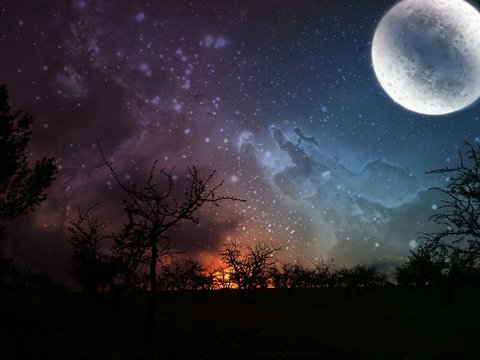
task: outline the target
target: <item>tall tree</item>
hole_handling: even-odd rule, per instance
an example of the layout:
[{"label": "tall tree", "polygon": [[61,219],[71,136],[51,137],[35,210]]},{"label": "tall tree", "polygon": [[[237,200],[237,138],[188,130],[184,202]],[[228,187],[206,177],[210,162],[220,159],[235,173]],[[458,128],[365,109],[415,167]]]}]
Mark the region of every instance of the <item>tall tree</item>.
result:
[{"label": "tall tree", "polygon": [[0,219],[12,219],[33,209],[46,199],[46,189],[52,184],[56,171],[53,158],[44,157],[36,162],[33,166],[30,166],[26,153],[32,134],[31,129],[33,118],[28,112],[23,115],[20,111],[12,112],[8,100],[8,93],[5,85],[0,85],[0,206]]},{"label": "tall tree", "polygon": [[157,267],[159,258],[171,252],[171,246],[167,232],[176,227],[183,221],[199,222],[197,215],[200,208],[207,203],[219,206],[221,202],[228,200],[233,201],[245,201],[234,196],[218,195],[217,191],[222,187],[223,181],[214,184],[215,170],[203,176],[195,167],[187,169],[186,186],[182,196],[177,196],[178,188],[178,183],[173,173],[173,168],[169,170],[157,169],[157,160],[153,165],[144,185],[132,184],[126,184],[121,181],[111,161],[107,161],[100,143],[98,143],[104,164],[108,169],[125,195],[124,202],[124,208],[132,224],[143,234],[140,238],[145,239],[145,253],[149,258],[149,300],[147,320],[147,338],[153,339],[155,332],[156,305],[158,288],[157,279]]},{"label": "tall tree", "polygon": [[53,181],[56,171],[53,158],[44,157],[35,162],[32,167],[26,154],[32,135],[31,129],[33,118],[28,112],[23,114],[19,111],[12,112],[9,102],[7,89],[5,85],[0,85],[0,282],[3,273],[8,266],[8,261],[2,258],[2,247],[6,237],[4,225],[5,221],[13,219],[32,210],[46,199],[46,191]]},{"label": "tall tree", "polygon": [[427,248],[433,258],[447,259],[442,262],[447,266],[443,271],[448,273],[452,279],[459,276],[466,269],[478,268],[480,264],[480,150],[475,148],[471,144],[466,143],[467,150],[465,154],[459,149],[459,164],[454,167],[448,167],[427,172],[444,176],[447,183],[444,187],[434,187],[433,189],[444,194],[445,199],[437,212],[428,219],[441,226],[441,231],[427,234],[421,238],[422,249]]}]

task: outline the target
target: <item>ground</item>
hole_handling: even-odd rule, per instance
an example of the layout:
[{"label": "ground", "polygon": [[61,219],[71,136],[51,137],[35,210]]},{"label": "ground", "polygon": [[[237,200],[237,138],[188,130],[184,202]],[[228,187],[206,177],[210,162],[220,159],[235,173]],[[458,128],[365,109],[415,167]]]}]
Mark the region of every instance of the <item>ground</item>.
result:
[{"label": "ground", "polygon": [[332,293],[326,300],[324,291],[297,290],[292,293],[271,289],[260,291],[242,302],[237,291],[221,291],[186,293],[168,293],[159,295],[158,332],[153,346],[144,340],[144,319],[146,312],[146,294],[130,294],[119,308],[113,308],[107,303],[96,303],[79,293],[37,294],[11,294],[3,298],[0,344],[0,359],[251,359],[476,359],[480,359],[480,345],[478,341],[480,320],[478,305],[480,296],[477,290],[459,291],[451,302],[447,302],[440,292],[433,291],[425,295],[397,288],[353,292],[349,299],[341,289]]}]

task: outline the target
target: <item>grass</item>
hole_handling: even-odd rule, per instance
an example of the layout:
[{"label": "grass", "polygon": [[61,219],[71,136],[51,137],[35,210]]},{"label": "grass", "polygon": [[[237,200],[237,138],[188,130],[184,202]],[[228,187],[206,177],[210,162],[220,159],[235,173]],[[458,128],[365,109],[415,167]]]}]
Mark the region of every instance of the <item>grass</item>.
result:
[{"label": "grass", "polygon": [[129,294],[120,308],[113,308],[105,304],[98,304],[77,293],[54,294],[10,294],[2,308],[0,346],[0,359],[254,359],[480,359],[480,324],[479,293],[473,291],[459,292],[451,303],[447,303],[441,295],[434,292],[425,296],[397,288],[387,288],[352,294],[349,300],[341,290],[335,291],[325,304],[322,300],[323,293],[297,289],[292,296],[281,290],[270,289],[260,291],[246,302],[241,302],[236,291],[221,291],[186,293],[164,293],[159,296],[156,340],[153,346],[143,340],[146,306],[146,294]]}]

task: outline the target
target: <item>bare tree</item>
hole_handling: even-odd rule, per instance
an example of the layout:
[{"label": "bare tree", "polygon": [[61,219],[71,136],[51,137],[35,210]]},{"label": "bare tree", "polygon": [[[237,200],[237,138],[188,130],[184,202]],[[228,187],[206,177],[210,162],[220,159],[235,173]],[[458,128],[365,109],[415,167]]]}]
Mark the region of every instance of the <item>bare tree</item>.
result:
[{"label": "bare tree", "polygon": [[445,177],[447,185],[443,187],[436,187],[432,189],[442,193],[446,196],[437,212],[428,219],[441,226],[441,230],[437,232],[426,234],[420,238],[421,250],[429,252],[429,256],[438,263],[443,263],[441,271],[448,276],[444,278],[447,288],[464,278],[466,273],[478,272],[480,267],[480,151],[466,142],[467,151],[465,152],[466,156],[459,149],[459,165],[429,171],[430,174],[439,174]]},{"label": "bare tree", "polygon": [[147,267],[148,261],[146,258],[145,249],[147,245],[147,240],[141,227],[134,223],[128,221],[124,226],[121,232],[117,234],[112,234],[112,244],[110,254],[110,264],[113,274],[111,281],[110,286],[114,293],[114,302],[118,305],[121,299],[126,292],[135,289],[141,288],[143,275]]},{"label": "bare tree", "polygon": [[293,296],[295,288],[307,288],[314,287],[314,278],[315,274],[313,270],[302,264],[297,262],[279,262],[270,268],[270,279],[274,287],[279,288],[286,289],[286,291],[289,296]]},{"label": "bare tree", "polygon": [[438,284],[438,280],[441,275],[441,265],[438,260],[438,258],[435,258],[430,250],[424,246],[419,246],[416,250],[412,250],[406,261],[395,269],[395,275],[397,282],[400,286],[413,287],[423,290],[436,284]]},{"label": "bare tree", "polygon": [[74,250],[72,255],[70,272],[75,282],[87,293],[100,300],[102,293],[108,290],[113,292],[113,305],[119,305],[124,293],[134,288],[138,288],[145,265],[145,250],[146,242],[141,231],[135,224],[127,223],[119,233],[106,234],[107,224],[99,220],[94,213],[96,205],[83,212],[79,208],[77,216],[71,219],[69,230],[71,235],[68,240],[72,245]]},{"label": "bare tree", "polygon": [[221,289],[230,289],[235,286],[234,285],[232,281],[231,272],[228,268],[220,267],[220,268],[215,271],[214,270],[213,276],[214,274],[214,287]]},{"label": "bare tree", "polygon": [[[275,254],[282,248],[278,245],[265,241],[256,241],[251,245],[243,244],[236,240],[224,244],[224,247],[220,254],[222,260],[230,272],[230,278],[237,286],[241,290],[253,290],[260,287],[267,287],[270,276],[270,270],[276,262]],[[241,294],[246,293],[242,291]]]},{"label": "bare tree", "polygon": [[292,288],[292,275],[295,265],[295,264],[288,262],[282,262],[276,264],[270,268],[270,276],[272,283],[275,288],[279,288],[288,289]]},{"label": "bare tree", "polygon": [[173,170],[157,169],[157,161],[155,161],[145,182],[142,186],[135,184],[126,184],[121,181],[112,162],[107,160],[100,143],[98,143],[104,164],[108,169],[125,195],[124,201],[124,208],[129,218],[129,222],[142,234],[141,238],[145,240],[145,253],[149,259],[149,300],[147,320],[147,338],[153,339],[155,332],[156,302],[157,296],[157,266],[159,258],[171,252],[171,245],[166,232],[177,226],[183,221],[198,223],[197,213],[202,206],[209,203],[219,207],[221,202],[228,200],[233,201],[245,201],[233,196],[217,195],[217,191],[222,187],[223,181],[213,183],[216,172],[212,171],[205,176],[201,175],[195,167],[187,169],[187,184],[181,199],[175,197],[175,192],[177,183],[173,174]]},{"label": "bare tree", "polygon": [[327,288],[334,287],[335,281],[332,270],[333,268],[334,258],[327,262],[322,259],[322,261],[316,264],[314,268],[313,275],[314,287]]}]

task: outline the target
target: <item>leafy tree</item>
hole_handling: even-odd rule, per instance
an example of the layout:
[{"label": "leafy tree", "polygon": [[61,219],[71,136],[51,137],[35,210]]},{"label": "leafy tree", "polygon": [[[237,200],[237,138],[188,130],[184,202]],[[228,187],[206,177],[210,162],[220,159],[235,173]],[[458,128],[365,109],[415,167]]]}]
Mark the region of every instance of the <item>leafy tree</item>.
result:
[{"label": "leafy tree", "polygon": [[8,99],[8,93],[5,85],[0,85],[0,284],[3,276],[10,265],[10,261],[3,258],[2,249],[6,236],[4,226],[1,222],[13,219],[32,210],[46,199],[46,191],[53,181],[56,173],[56,168],[54,164],[54,159],[45,157],[37,161],[32,167],[28,160],[26,153],[32,134],[31,129],[33,118],[28,112],[23,115],[20,111],[12,112]]},{"label": "leafy tree", "polygon": [[173,257],[172,261],[161,264],[159,278],[160,288],[164,290],[179,290],[184,291],[201,289],[208,285],[208,279],[204,269],[200,263],[196,259],[188,257]]}]

